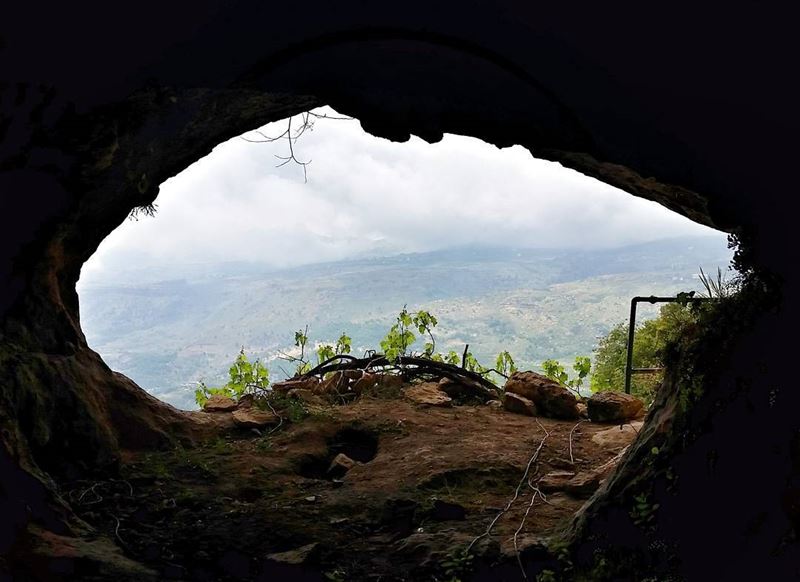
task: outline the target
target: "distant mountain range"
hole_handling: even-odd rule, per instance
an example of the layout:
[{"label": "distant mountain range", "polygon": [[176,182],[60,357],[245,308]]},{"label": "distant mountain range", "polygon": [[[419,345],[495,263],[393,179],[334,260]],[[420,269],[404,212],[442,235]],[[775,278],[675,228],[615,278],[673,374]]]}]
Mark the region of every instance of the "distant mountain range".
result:
[{"label": "distant mountain range", "polygon": [[[706,272],[727,268],[731,255],[723,235],[711,237],[680,238],[602,250],[495,248],[465,248],[313,265],[287,269],[272,269],[253,263],[196,264],[114,272],[79,283],[82,326],[90,344],[111,367],[135,379],[144,389],[181,408],[194,409],[193,391],[197,380],[223,384],[228,366],[242,346],[252,356],[270,362],[272,379],[282,379],[291,368],[276,355],[293,347],[294,332],[308,324],[310,340],[334,341],[343,330],[352,337],[355,351],[376,348],[404,304],[411,310],[426,309],[438,316],[437,348],[462,350],[466,342],[480,361],[492,362],[500,350],[509,349],[521,367],[536,368],[547,357],[569,362],[577,355],[589,355],[600,337],[628,315],[629,299],[635,295],[668,295],[702,288],[696,276],[701,265]],[[657,308],[648,308],[644,317],[655,315]]]}]

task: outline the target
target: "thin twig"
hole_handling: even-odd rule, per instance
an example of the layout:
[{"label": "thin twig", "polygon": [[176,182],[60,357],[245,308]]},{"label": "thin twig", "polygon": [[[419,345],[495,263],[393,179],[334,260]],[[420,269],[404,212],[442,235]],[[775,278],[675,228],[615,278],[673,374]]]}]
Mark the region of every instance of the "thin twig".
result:
[{"label": "thin twig", "polygon": [[530,458],[527,464],[523,475],[515,490],[514,496],[492,521],[487,528],[485,532],[476,537],[468,546],[467,552],[470,552],[475,543],[481,539],[490,535],[494,526],[500,518],[508,511],[518,498],[522,487],[527,481],[528,476],[531,467],[537,459],[546,441],[550,434],[536,417],[534,420],[545,433],[538,446]]},{"label": "thin twig", "polygon": [[279,423],[272,429],[266,435],[270,435],[281,427],[283,423],[283,417],[279,414],[276,411],[271,404],[268,399],[264,399],[267,405],[275,416],[279,417]]},{"label": "thin twig", "polygon": [[572,441],[574,432],[578,427],[582,423],[586,420],[580,420],[571,430],[569,434],[569,450],[570,462],[574,464],[573,450]]},{"label": "thin twig", "polygon": [[122,545],[127,549],[128,547],[127,543],[122,539],[119,533],[120,526],[121,522],[119,518],[112,514],[111,517],[112,517],[116,520],[115,535]]},{"label": "thin twig", "polygon": [[532,493],[530,502],[524,514],[519,526],[515,532],[513,538],[514,547],[516,556],[523,578],[527,580],[527,575],[524,568],[518,546],[518,536],[523,528],[528,515],[538,495],[538,489]]}]

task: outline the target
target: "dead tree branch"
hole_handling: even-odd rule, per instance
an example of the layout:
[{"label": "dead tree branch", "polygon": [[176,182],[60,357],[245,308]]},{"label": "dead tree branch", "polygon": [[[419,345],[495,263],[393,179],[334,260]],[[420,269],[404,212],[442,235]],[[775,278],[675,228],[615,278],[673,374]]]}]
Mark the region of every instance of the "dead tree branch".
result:
[{"label": "dead tree branch", "polygon": [[299,377],[322,376],[331,372],[352,370],[367,371],[396,371],[401,370],[406,377],[431,377],[446,378],[470,388],[479,395],[488,398],[496,398],[498,394],[498,388],[481,374],[451,364],[417,356],[400,356],[394,361],[390,361],[382,354],[376,354],[371,357],[357,358],[348,354],[339,354],[321,363]]}]

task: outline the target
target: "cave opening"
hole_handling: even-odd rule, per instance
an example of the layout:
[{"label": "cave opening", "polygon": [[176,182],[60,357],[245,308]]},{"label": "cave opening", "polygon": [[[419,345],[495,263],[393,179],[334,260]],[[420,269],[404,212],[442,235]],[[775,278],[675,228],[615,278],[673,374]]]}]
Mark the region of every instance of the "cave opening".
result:
[{"label": "cave opening", "polygon": [[[590,351],[595,341],[623,318],[631,295],[701,291],[697,269],[726,268],[730,255],[724,236],[664,212],[661,208],[549,163],[536,169],[554,172],[554,186],[538,187],[552,197],[567,183],[576,199],[548,209],[545,196],[524,208],[532,176],[519,168],[539,163],[521,148],[510,152],[448,135],[442,145],[452,149],[427,159],[393,158],[378,164],[379,154],[358,152],[339,134],[319,154],[308,138],[292,142],[300,161],[307,152],[314,164],[290,163],[291,180],[271,174],[249,178],[274,190],[291,186],[281,197],[266,198],[271,205],[295,197],[270,224],[278,238],[259,240],[268,212],[254,187],[242,201],[234,200],[235,176],[255,173],[218,148],[178,187],[168,181],[153,206],[142,207],[122,226],[131,232],[171,218],[164,226],[100,246],[101,265],[89,263],[80,285],[82,323],[89,343],[113,367],[177,408],[193,409],[195,384],[220,386],[239,349],[266,362],[272,385],[292,378],[297,355],[290,341],[294,329],[321,331],[315,350],[345,330],[360,353],[376,348],[394,313],[405,304],[413,314],[424,308],[439,317],[438,345],[461,350],[470,343],[478,359],[492,363],[479,342],[488,335],[499,352],[505,342],[523,343],[535,324],[568,329],[548,343],[583,333],[582,348],[550,353],[562,362]],[[480,551],[507,553],[526,535],[547,534],[566,524],[608,477],[643,427],[643,413],[603,423],[537,409],[542,417],[494,400],[496,407],[467,399],[457,390],[425,377],[420,395],[375,379],[365,392],[346,389],[330,402],[318,394],[282,395],[265,406],[239,407],[216,401],[199,414],[217,423],[218,434],[198,445],[135,456],[124,466],[124,482],[142,492],[147,509],[131,510],[118,484],[70,483],[77,513],[100,529],[121,528],[135,558],[160,568],[177,561],[188,575],[251,576],[277,568],[300,551],[304,566],[335,568],[334,548],[315,549],[320,538],[357,548],[362,555],[389,550],[409,572],[427,560],[421,554],[450,552],[456,542],[442,533],[460,523],[459,542],[479,540],[490,508],[503,506],[509,495],[524,500],[500,520],[496,534],[505,535],[506,546],[485,545]],[[395,245],[415,225],[461,244],[454,250],[434,238],[410,249]],[[160,539],[133,525],[160,518],[164,510],[181,515]],[[358,216],[356,211],[378,187],[384,214]],[[167,231],[178,235],[162,256],[136,266],[145,249],[157,250]],[[474,323],[457,316],[482,306],[484,313],[504,312],[504,318]],[[235,139],[227,146],[247,149],[264,171],[264,154],[247,139]],[[566,250],[558,231],[570,224],[584,246]],[[256,565],[231,567],[229,554],[270,556]],[[272,245],[283,263],[263,264],[248,259]],[[526,233],[533,221],[551,244],[534,249]],[[517,361],[521,369],[540,369],[546,355],[528,353]],[[412,192],[426,192],[441,184],[432,211],[422,212],[430,196],[414,199]],[[107,496],[116,502],[111,520],[95,507]],[[268,535],[254,523],[257,515],[282,529]],[[581,204],[594,188],[597,208],[581,215]],[[413,182],[408,176],[444,166],[445,172]],[[307,180],[333,190],[304,196]],[[375,564],[358,563],[351,576],[377,572]],[[168,369],[180,382],[165,390],[159,385]],[[232,539],[226,516],[232,512],[242,529]],[[213,343],[224,329],[236,335],[223,348]],[[324,320],[343,300],[353,312]],[[418,141],[407,144],[382,144],[384,148],[433,148]],[[306,224],[321,241],[292,235]],[[201,539],[192,536],[194,517],[206,523]],[[366,430],[341,427],[352,419],[367,423]],[[275,125],[259,130],[254,138],[277,135]],[[205,215],[235,217],[231,223],[207,221]],[[445,395],[448,407],[432,401],[430,391]],[[115,282],[102,281],[103,270],[115,271]],[[607,230],[589,234],[591,224],[603,223]],[[212,326],[191,319],[211,314]],[[354,183],[335,183],[340,175],[355,177]],[[455,166],[446,166],[447,158],[468,158]],[[493,168],[480,176],[469,170],[480,166]],[[504,190],[506,184],[523,183],[517,192]],[[171,354],[160,340],[177,341]],[[514,240],[511,249],[496,242],[501,238]],[[506,198],[495,214],[489,203]],[[518,166],[501,165],[512,154]],[[384,246],[359,248],[364,240]],[[270,322],[263,311],[284,317]],[[389,218],[410,215],[393,226]],[[613,240],[620,230],[631,239]],[[208,361],[197,367],[198,352]],[[371,319],[357,313],[371,308]],[[394,194],[389,185],[404,185]]]},{"label": "cave opening", "polygon": [[[105,11],[76,11],[66,5],[42,35],[42,11],[19,6],[3,35],[0,150],[4,291],[0,306],[0,578],[147,580],[186,578],[360,579],[389,566],[422,568],[416,578],[519,579],[522,568],[530,579],[787,579],[797,577],[800,523],[799,392],[790,388],[796,318],[795,222],[785,196],[795,183],[794,94],[783,71],[792,70],[792,17],[782,11],[726,6],[724,28],[717,9],[673,6],[654,17],[648,5],[620,5],[575,5],[504,3],[498,11],[481,3],[405,6],[401,12],[377,3],[270,4],[245,1],[190,11],[178,4],[114,6],[127,26],[110,27]],[[461,508],[499,486],[532,495],[518,462],[548,434],[543,458],[569,472],[569,436],[544,419],[496,414],[476,405],[418,411],[398,401],[397,418],[381,419],[376,408],[368,428],[381,442],[374,459],[351,467],[344,478],[304,482],[294,471],[299,457],[327,454],[327,439],[357,418],[315,416],[274,431],[239,427],[237,443],[225,438],[227,412],[182,412],[145,392],[128,376],[113,371],[89,345],[80,325],[76,284],[83,264],[134,208],[149,208],[161,185],[230,137],[327,103],[358,119],[370,134],[402,142],[413,135],[435,142],[447,134],[469,135],[503,147],[515,145],[737,237],[736,263],[745,269],[745,294],[719,303],[714,315],[687,334],[645,423],[614,472],[578,511],[566,530],[544,540],[522,539],[510,552],[483,541],[467,555],[445,551],[436,542],[453,522],[475,524],[476,512]],[[391,492],[398,483],[379,478],[391,458],[400,476],[424,484],[425,499],[407,490],[383,506],[356,485]],[[506,462],[476,468],[486,443],[502,443]],[[369,568],[336,563],[337,554],[378,552]],[[449,447],[468,466],[444,467],[436,453]],[[586,422],[575,430],[573,456],[581,460],[586,439]],[[461,430],[471,414],[486,422],[482,434]],[[337,503],[346,492],[364,496],[357,508]],[[534,519],[546,519],[551,505],[534,503]],[[354,545],[336,544],[338,530],[350,530]],[[146,532],[135,529],[137,521],[161,524]],[[280,502],[266,520],[264,499]],[[538,487],[555,507],[566,501]],[[192,487],[172,487],[178,471]],[[448,549],[469,547],[472,539],[458,539]],[[483,517],[493,520],[506,498]],[[303,533],[292,528],[300,519],[308,526]]]}]

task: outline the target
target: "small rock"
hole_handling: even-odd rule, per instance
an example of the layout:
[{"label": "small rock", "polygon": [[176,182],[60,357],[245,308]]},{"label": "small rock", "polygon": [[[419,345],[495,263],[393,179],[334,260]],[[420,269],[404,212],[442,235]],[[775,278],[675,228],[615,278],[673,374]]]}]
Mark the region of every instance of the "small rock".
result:
[{"label": "small rock", "polygon": [[318,496],[312,495],[304,498],[305,501],[312,503],[316,502]]},{"label": "small rock", "polygon": [[554,471],[543,476],[538,482],[538,488],[547,494],[547,492],[564,490],[567,483],[575,476],[575,472],[565,471]]},{"label": "small rock", "polygon": [[423,383],[411,386],[403,391],[404,396],[415,403],[420,404],[434,406],[451,406],[452,400],[449,396],[440,390],[437,383]]},{"label": "small rock", "polygon": [[503,407],[503,402],[500,400],[494,399],[486,402],[485,405],[490,407],[499,409]]},{"label": "small rock", "polygon": [[313,388],[313,392],[318,395],[342,392],[347,391],[349,384],[349,380],[343,372],[339,371],[332,373],[315,387]]},{"label": "small rock", "polygon": [[539,480],[538,487],[544,492],[562,491],[576,497],[588,497],[599,487],[601,478],[599,474],[595,472],[580,472],[576,474],[572,472],[564,471],[556,471],[547,474]]},{"label": "small rock", "polygon": [[381,389],[388,390],[395,389],[399,390],[403,386],[404,382],[402,376],[397,374],[384,373],[382,374],[376,374],[378,383],[377,387]]},{"label": "small rock", "polygon": [[622,422],[636,418],[643,413],[644,409],[643,402],[635,396],[619,392],[607,391],[594,393],[588,401],[588,414],[590,419],[595,422]]},{"label": "small rock", "polygon": [[592,442],[606,449],[619,449],[630,444],[636,437],[638,432],[644,424],[640,421],[635,421],[629,424],[626,424],[600,431],[594,434],[591,438]]},{"label": "small rock", "polygon": [[548,464],[557,469],[565,470],[569,471],[574,469],[574,463],[566,459],[558,458],[552,458],[548,460]]},{"label": "small rock", "polygon": [[333,460],[330,465],[327,474],[330,478],[340,478],[346,474],[351,468],[358,464],[358,463],[343,453],[339,453]]},{"label": "small rock", "polygon": [[516,393],[506,393],[504,396],[503,405],[505,409],[510,412],[532,416],[536,416],[537,410],[533,402],[530,400]]},{"label": "small rock", "polygon": [[378,386],[380,379],[379,375],[377,374],[366,372],[352,383],[351,388],[355,393],[360,394],[365,391],[371,390]]},{"label": "small rock", "polygon": [[311,390],[302,388],[292,388],[287,394],[288,397],[300,400],[307,404],[320,406],[325,404],[324,400],[319,396],[313,393]]},{"label": "small rock", "polygon": [[255,395],[251,394],[245,394],[238,399],[237,406],[239,408],[250,408],[254,406],[255,402]]},{"label": "small rock", "polygon": [[298,389],[313,390],[319,385],[319,381],[316,377],[312,376],[310,377],[295,379],[290,379],[285,381],[272,384],[272,388],[275,392],[286,393],[293,389]]},{"label": "small rock", "polygon": [[564,490],[564,491],[576,497],[588,497],[598,489],[600,484],[601,479],[599,474],[595,472],[585,472],[581,471],[570,480]]},{"label": "small rock", "polygon": [[466,515],[466,511],[464,507],[458,504],[443,501],[437,498],[434,502],[431,512],[431,518],[440,521],[460,521],[465,519]]},{"label": "small rock", "polygon": [[219,394],[215,394],[210,397],[203,406],[203,410],[207,412],[228,412],[237,409],[237,403],[231,398]]},{"label": "small rock", "polygon": [[261,410],[254,408],[236,409],[232,415],[235,424],[244,428],[262,428],[279,422],[279,418],[271,412]]},{"label": "small rock", "polygon": [[317,557],[319,544],[315,542],[289,551],[271,554],[267,556],[268,560],[278,563],[288,565],[306,565]]}]

